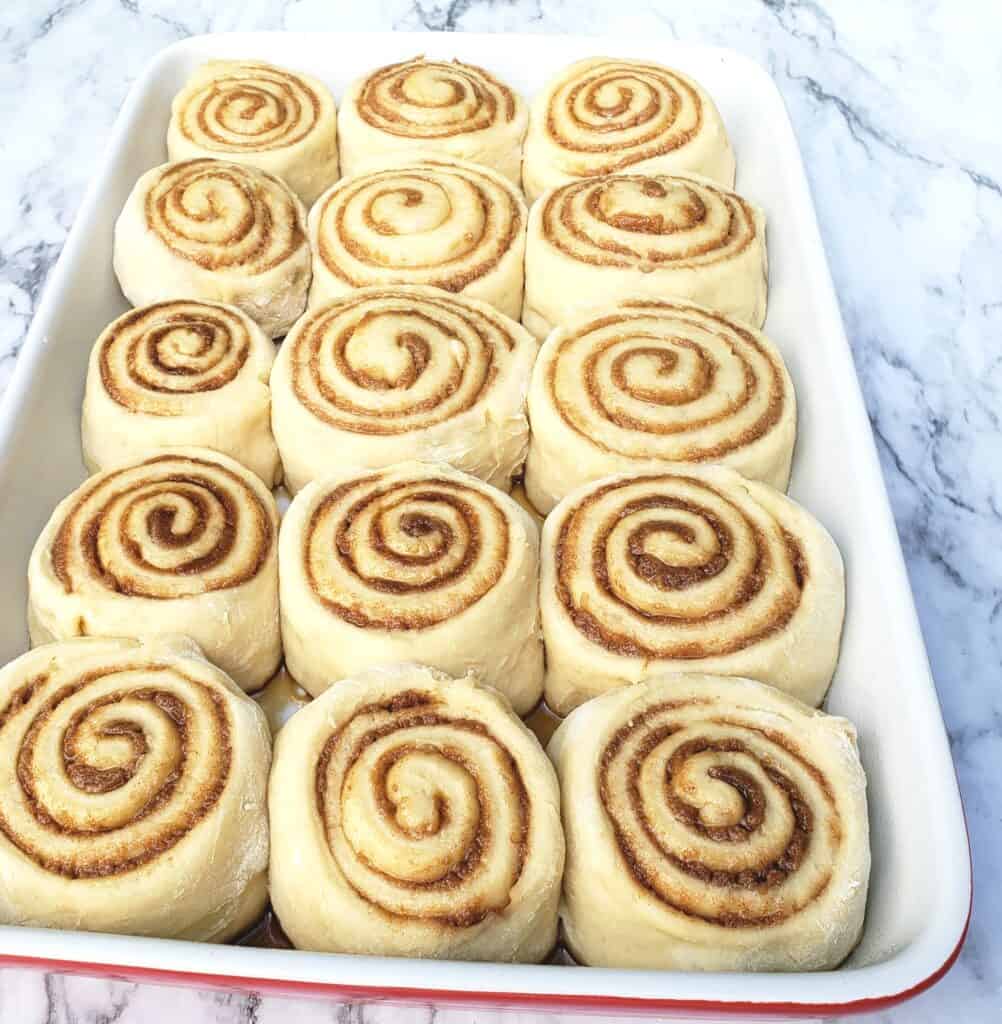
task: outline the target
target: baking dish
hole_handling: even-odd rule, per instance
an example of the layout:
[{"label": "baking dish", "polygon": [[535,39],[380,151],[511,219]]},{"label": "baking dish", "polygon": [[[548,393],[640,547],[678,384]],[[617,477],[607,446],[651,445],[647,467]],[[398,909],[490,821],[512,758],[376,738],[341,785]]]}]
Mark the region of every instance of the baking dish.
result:
[{"label": "baking dish", "polygon": [[738,157],[738,188],[767,213],[771,287],[766,331],[784,353],[798,391],[800,430],[790,493],[820,518],[838,540],[847,565],[848,613],[840,664],[826,707],[855,721],[869,781],[874,870],[863,942],[836,972],[794,975],[675,973],[584,968],[407,961],[20,928],[0,928],[0,962],[207,985],[322,993],[337,997],[630,1013],[741,1015],[755,1017],[871,1010],[903,1000],[937,981],[959,952],[969,916],[971,889],[969,850],[954,770],[871,433],[841,321],[794,135],[778,91],[765,71],[738,53],[653,40],[513,35],[260,33],[193,37],[162,51],[136,83],[119,115],[100,168],[48,284],[0,410],[0,574],[0,656],[7,660],[26,649],[25,570],[31,545],[57,501],[84,477],[79,438],[79,413],[89,349],[100,329],[127,307],[111,271],[112,226],[133,183],[142,172],[165,159],[164,139],[171,99],[193,67],[209,57],[254,57],[307,71],[327,82],[339,98],[350,80],[373,67],[419,54],[483,64],[529,96],[564,64],[595,53],[652,59],[686,70],[706,86],[721,109]]}]

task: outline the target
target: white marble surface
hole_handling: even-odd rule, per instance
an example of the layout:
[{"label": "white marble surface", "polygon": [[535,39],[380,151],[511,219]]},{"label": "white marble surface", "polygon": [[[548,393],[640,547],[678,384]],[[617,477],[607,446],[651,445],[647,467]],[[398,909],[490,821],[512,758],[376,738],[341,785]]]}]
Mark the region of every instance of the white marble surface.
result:
[{"label": "white marble surface", "polygon": [[[731,46],[768,65],[786,98],[801,142],[841,303],[889,486],[964,792],[979,883],[970,939],[954,971],[932,992],[878,1019],[913,1022],[998,1020],[1002,1014],[1002,890],[992,879],[1002,867],[1002,691],[997,682],[1002,654],[1002,432],[1002,357],[998,339],[1002,326],[1002,144],[997,106],[1002,87],[997,0],[701,0],[364,0],[8,0],[0,6],[0,115],[4,145],[0,174],[0,385],[6,382],[48,271],[57,256],[128,85],[156,50],[187,34],[233,29],[284,28],[511,30],[658,35]],[[28,1024],[185,1021],[193,1022],[404,1021],[416,1016],[387,1008],[218,994],[0,969],[0,1020]],[[427,1009],[427,1019],[493,1021],[496,1015]]]}]

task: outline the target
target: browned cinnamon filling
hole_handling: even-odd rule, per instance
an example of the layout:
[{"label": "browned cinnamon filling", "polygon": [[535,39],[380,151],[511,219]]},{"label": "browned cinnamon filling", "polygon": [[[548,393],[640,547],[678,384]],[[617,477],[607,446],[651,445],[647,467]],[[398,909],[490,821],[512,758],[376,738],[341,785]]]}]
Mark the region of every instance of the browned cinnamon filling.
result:
[{"label": "browned cinnamon filling", "polygon": [[167,165],[145,196],[146,225],[174,255],[194,263],[207,270],[257,275],[277,267],[295,254],[305,244],[305,236],[294,197],[274,179],[274,188],[265,187],[273,181],[262,173],[235,164],[209,159],[196,159]]},{"label": "browned cinnamon filling", "polygon": [[[495,586],[505,572],[510,544],[508,521],[500,507],[478,490],[475,495],[477,502],[488,502],[490,521],[484,523],[482,511],[472,503],[467,485],[457,481],[434,479],[423,481],[405,480],[383,484],[379,475],[349,481],[336,487],[314,509],[303,539],[303,566],[310,588],[327,609],[357,628],[404,630],[429,628],[473,606]],[[496,533],[500,540],[499,556],[479,572],[460,608],[436,609],[431,602],[417,615],[395,610],[377,600],[378,595],[432,594],[447,590],[466,578],[481,559],[484,531]],[[336,585],[326,585],[314,570],[315,561],[335,560],[343,570],[374,595],[370,604],[351,603]],[[374,554],[396,565],[424,570],[406,580],[370,574],[362,566],[367,556]],[[374,511],[366,536],[357,538],[352,528],[356,518]],[[406,537],[426,541],[419,552],[397,543],[396,528]],[[445,513],[456,516],[463,527],[461,536],[454,529]],[[441,516],[428,511],[428,506],[442,508]],[[321,528],[334,510],[334,521]],[[356,550],[357,544],[365,544],[365,551]]]},{"label": "browned cinnamon filling", "polygon": [[[704,116],[702,98],[688,83],[668,69],[655,65],[620,64],[610,62],[583,71],[573,85],[560,88],[552,99],[546,115],[546,130],[551,141],[569,154],[608,154],[606,161],[575,167],[575,172],[590,176],[614,173],[639,162],[670,153],[685,146],[702,131]],[[601,100],[602,94],[616,97],[610,102]],[[638,96],[647,98],[642,104],[634,104]]]},{"label": "browned cinnamon filling", "polygon": [[[305,139],[314,128],[320,116],[321,103],[316,93],[303,78],[278,68],[251,64],[242,66],[214,78],[195,93],[177,120],[181,133],[195,145],[226,152],[261,151],[290,147]],[[197,125],[198,133],[189,131],[189,121]]]},{"label": "browned cinnamon filling", "polygon": [[[489,315],[449,299],[382,290],[377,297],[351,298],[311,315],[286,344],[292,346],[292,387],[298,401],[318,419],[338,429],[360,434],[387,436],[421,430],[472,411],[487,398],[501,371],[503,353],[515,351],[515,340],[507,328]],[[393,340],[394,347],[406,355],[403,367],[383,368],[370,360],[360,365],[348,352],[359,336],[374,336],[381,332]],[[432,379],[425,376],[436,356],[448,369]],[[372,404],[366,404],[358,395],[358,390],[374,393]],[[393,403],[387,402],[387,392],[393,392]]]},{"label": "browned cinnamon filling", "polygon": [[[696,659],[724,655],[745,649],[784,629],[797,611],[806,576],[806,565],[801,547],[789,531],[782,530],[783,546],[778,553],[759,527],[739,507],[705,481],[671,474],[614,481],[589,493],[563,518],[555,546],[556,594],[571,621],[588,640],[617,655],[650,659]],[[609,540],[622,521],[635,514],[654,511],[664,512],[656,519],[647,517],[629,533],[625,548],[625,561],[635,579],[658,590],[683,592],[724,573],[735,556],[735,530],[738,525],[755,545],[754,555],[743,556],[749,567],[731,590],[726,607],[708,611],[658,615],[633,606],[620,588],[613,585],[609,567]],[[667,636],[659,642],[647,629],[651,627],[725,623],[769,587],[772,576],[786,576],[795,586],[777,591],[768,620],[717,634],[711,628],[698,640]],[[575,596],[573,584],[582,556],[588,560],[591,586],[626,612],[637,624],[630,634],[613,628],[592,607],[587,594]],[[612,511],[605,513],[590,550],[582,553],[580,535],[604,498],[620,489],[631,495]],[[695,554],[682,564],[674,564],[649,551],[649,539],[662,533],[689,546]],[[674,512],[701,521],[715,538],[715,544],[705,553],[697,551],[691,525],[674,517]],[[671,492],[674,485],[702,491],[723,505],[724,512]],[[650,492],[636,497],[638,486]]]},{"label": "browned cinnamon filling", "polygon": [[[232,763],[231,724],[221,696],[211,688],[170,666],[154,663],[136,663],[89,671],[45,698],[32,713],[31,721],[21,738],[16,755],[16,777],[22,803],[43,835],[76,840],[67,852],[66,844],[48,846],[21,833],[0,800],[0,831],[20,852],[44,870],[72,879],[117,876],[156,860],[178,843],[211,812],[225,789]],[[62,793],[78,792],[92,797],[112,793],[130,784],[150,756],[150,739],[140,722],[130,719],[130,706],[138,703],[154,708],[177,748],[165,755],[143,804],[123,821],[117,815],[104,821],[100,804],[81,802],[80,807],[50,805],[37,784],[42,777],[58,772],[65,781]],[[109,679],[134,673],[148,674],[170,672],[187,688],[195,690],[199,700],[190,702],[179,693],[153,686],[122,685],[78,705],[63,726],[59,741],[59,763],[54,765],[41,761],[40,745],[47,730],[55,729],[63,705],[96,684],[103,688]],[[207,713],[211,715],[212,746],[198,751],[202,769],[211,760],[211,770],[180,807],[176,793],[191,765],[191,715]],[[106,718],[96,733],[100,739],[123,741],[129,753],[112,765],[92,763],[82,736],[97,715],[120,706],[120,717]],[[49,677],[41,676],[18,690],[0,712],[0,733],[10,726],[14,715],[26,708]],[[159,819],[154,829],[144,828],[138,836],[130,831],[155,816]],[[114,844],[95,842],[102,837],[116,837]]]},{"label": "browned cinnamon filling", "polygon": [[[509,122],[514,119],[516,106],[514,95],[509,88],[481,68],[459,62],[435,62],[416,60],[390,65],[371,74],[365,82],[355,102],[357,112],[366,123],[386,133],[408,138],[441,139],[488,129],[500,121]],[[443,89],[440,97],[432,99],[410,86],[414,75],[432,76]],[[454,111],[454,116],[443,119],[439,116],[432,121],[420,119],[421,110],[432,110],[438,113]],[[407,108],[413,108],[416,114],[411,117]]]},{"label": "browned cinnamon filling", "polygon": [[[562,365],[583,348],[586,353],[579,382],[598,421],[654,438],[676,436],[681,447],[674,457],[694,461],[712,461],[756,442],[775,428],[784,413],[786,389],[782,366],[752,332],[720,315],[669,303],[632,301],[627,311],[593,320],[562,338],[545,376],[551,404],[566,425],[597,448],[629,455],[607,439],[598,436],[581,410],[577,389],[562,395],[558,377]],[[699,338],[709,332],[741,369],[745,386],[713,415],[668,418],[658,415],[663,410],[682,410],[704,400],[714,392],[720,368],[715,353]],[[629,413],[616,402],[622,396],[644,403],[650,413],[643,418]],[[654,366],[641,376],[630,375],[631,366],[641,359]],[[674,377],[682,352],[691,356],[694,366]],[[717,426],[730,429],[702,438],[700,433]],[[746,416],[758,401],[762,410],[751,420]],[[767,367],[764,377],[758,367]],[[607,376],[602,370],[608,361]]]},{"label": "browned cinnamon filling", "polygon": [[[419,881],[389,874],[370,862],[365,865],[398,890],[455,893],[455,905],[448,913],[422,915],[422,919],[459,929],[473,926],[498,910],[463,892],[485,867],[484,860],[493,843],[511,844],[515,858],[511,886],[519,880],[527,857],[532,805],[517,763],[505,747],[482,721],[452,716],[437,697],[417,690],[398,694],[387,701],[356,708],[353,720],[370,716],[374,719],[361,735],[348,736],[352,722],[345,723],[327,739],[318,758],[314,780],[314,793],[318,815],[335,857],[332,835],[340,827],[334,803],[341,799],[344,779],[363,751],[373,743],[394,735],[400,740],[380,757],[367,784],[373,788],[379,815],[390,829],[416,841],[433,836],[449,824],[452,811],[444,794],[436,793],[436,817],[419,830],[402,826],[386,780],[392,767],[413,753],[429,753],[459,766],[474,784],[478,809],[475,827],[460,855],[437,876]],[[509,836],[494,835],[494,820],[482,774],[484,768],[449,741],[457,733],[475,736],[497,756],[519,821]],[[383,905],[376,896],[349,882],[357,896],[378,911],[396,919],[406,916]],[[332,778],[331,761],[337,755],[343,769]],[[408,730],[415,730],[423,739],[408,736]],[[352,748],[343,756],[343,745],[350,743]]]},{"label": "browned cinnamon filling", "polygon": [[[407,281],[436,287],[455,293],[494,270],[515,242],[522,228],[522,212],[514,195],[487,174],[474,167],[456,167],[429,159],[418,162],[412,167],[397,168],[361,175],[329,193],[320,208],[317,233],[319,258],[330,273],[352,287],[361,287],[380,278],[367,276],[366,268],[371,267],[374,275],[389,269],[407,273]],[[423,262],[409,257],[398,265],[388,261],[379,245],[371,246],[346,224],[350,211],[376,236],[396,235],[398,242],[407,238],[393,224],[375,214],[374,205],[392,193],[400,193],[408,207],[419,206],[426,201],[425,192],[437,195],[451,217],[453,213],[449,199],[451,188],[471,189],[482,212],[480,223],[465,233],[462,248],[454,249],[451,238],[437,258]],[[353,272],[341,256],[342,251],[361,267]],[[422,232],[422,249],[429,232]],[[414,276],[421,271],[420,281]]]},{"label": "browned cinnamon filling", "polygon": [[[219,464],[199,459],[163,455],[148,459],[139,466],[112,472],[83,489],[63,518],[50,549],[53,572],[70,594],[87,581],[124,595],[158,599],[174,597],[169,581],[187,577],[198,579],[200,591],[227,589],[254,579],[265,563],[276,538],[271,515],[256,492],[237,474]],[[102,554],[102,543],[108,543],[103,524],[117,516],[116,556],[126,556],[128,570],[108,564]],[[152,543],[157,550],[182,553],[189,548],[194,552],[190,558],[179,558],[168,569],[147,559],[143,546]],[[231,562],[238,536],[250,538],[247,553],[228,573],[203,575]],[[144,536],[138,538],[128,532],[136,517],[130,514],[135,508],[151,505],[144,518]],[[214,511],[219,522],[208,550],[199,550]],[[189,522],[183,527],[177,509],[182,503]]]},{"label": "browned cinnamon filling", "polygon": [[[250,355],[250,340],[244,325],[234,317],[208,305],[169,301],[131,311],[104,337],[99,356],[99,367],[104,390],[117,403],[125,408],[152,413],[162,413],[162,407],[149,405],[132,393],[130,387],[162,395],[189,394],[218,390],[235,379]],[[121,381],[111,357],[125,345],[124,364],[127,380]]]},{"label": "browned cinnamon filling", "polygon": [[[547,198],[542,208],[541,233],[546,242],[574,261],[617,268],[683,269],[708,266],[735,258],[756,240],[757,230],[753,209],[742,197],[712,184],[667,176],[620,175],[595,180],[591,177],[558,188]],[[610,212],[606,212],[607,190],[622,191],[631,184],[649,195],[653,184],[667,191],[663,202],[672,204],[660,213],[633,211],[616,207]],[[603,225],[616,231],[614,238],[599,230]],[[715,220],[721,224],[708,233]]]},{"label": "browned cinnamon filling", "polygon": [[[786,762],[807,774],[828,806],[830,837],[837,846],[841,839],[837,806],[828,780],[788,736],[741,721],[714,715],[710,701],[665,702],[647,708],[618,729],[604,749],[598,767],[598,786],[625,868],[645,891],[677,912],[725,927],[762,927],[780,924],[817,899],[831,881],[831,868],[819,870],[804,893],[767,913],[754,913],[741,898],[742,892],[753,891],[760,894],[777,890],[800,871],[810,854],[816,823],[808,798],[782,765]],[[709,754],[719,755],[719,763],[706,770],[709,778],[726,784],[737,797],[740,810],[728,824],[708,825],[703,822],[701,807],[680,794],[674,783],[691,759]],[[644,801],[657,800],[694,839],[744,848],[734,870],[702,862],[694,846],[670,847],[681,840],[667,838],[650,817]],[[717,907],[711,912],[686,902],[659,872],[658,862],[716,892]],[[681,730],[697,735],[678,744],[668,757],[660,791],[653,794],[640,791],[645,763],[658,748]],[[752,852],[770,816],[770,801],[784,801],[792,824],[781,851],[762,838],[763,853],[757,859]],[[706,704],[706,727],[733,733],[725,738],[698,737],[700,723],[680,714],[697,704]],[[773,789],[767,793],[758,779],[734,761],[740,758],[757,762]],[[613,786],[612,775],[617,768],[626,772],[626,792]],[[649,849],[642,850],[635,834],[639,826]],[[760,748],[763,741],[773,753],[763,754]]]}]

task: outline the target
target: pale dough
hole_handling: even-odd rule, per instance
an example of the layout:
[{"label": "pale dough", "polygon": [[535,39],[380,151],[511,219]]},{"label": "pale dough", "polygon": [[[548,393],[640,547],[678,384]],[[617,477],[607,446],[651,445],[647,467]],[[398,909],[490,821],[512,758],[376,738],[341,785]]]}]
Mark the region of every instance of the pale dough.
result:
[{"label": "pale dough", "polygon": [[744,198],[708,180],[691,176],[625,174],[583,180],[547,192],[533,205],[529,221],[525,269],[526,281],[522,323],[540,339],[586,312],[625,300],[677,298],[699,303],[759,328],[766,315],[767,283],[766,228],[763,212]]},{"label": "pale dough", "polygon": [[272,903],[285,932],[299,949],[374,955],[534,963],[542,960],[556,944],[557,910],[564,856],[556,776],[537,740],[496,692],[465,679],[455,680],[424,666],[403,664],[373,670],[341,682],[295,714],[278,735],[269,799],[272,843],[270,875]]},{"label": "pale dough", "polygon": [[529,396],[532,433],[524,481],[529,499],[545,515],[573,488],[607,475],[626,472],[644,460],[676,464],[722,463],[784,491],[788,483],[796,433],[796,403],[793,385],[781,354],[763,334],[726,316],[680,300],[632,300],[598,310],[550,333],[534,366]]},{"label": "pale dough", "polygon": [[177,448],[91,477],[57,506],[33,548],[28,569],[28,622],[32,646],[83,636],[133,637],[183,633],[198,642],[208,658],[248,691],[262,687],[280,667],[281,647],[278,605],[277,510],[272,495],[258,477],[227,456],[202,448]]},{"label": "pale dough", "polygon": [[415,660],[455,675],[473,674],[505,694],[519,714],[529,713],[542,693],[543,656],[538,617],[538,530],[530,515],[505,493],[446,465],[411,462],[381,470],[336,474],[310,484],[299,493],[283,518],[280,539],[281,617],[287,667],[298,683],[315,696],[360,670],[389,661]]},{"label": "pale dough", "polygon": [[808,512],[777,490],[721,466],[667,468],[655,465],[631,474],[607,477],[574,490],[547,516],[542,533],[540,603],[547,657],[546,702],[561,715],[602,692],[666,671],[700,671],[747,676],[769,683],[814,706],[823,700],[837,663],[845,605],[845,584],[841,556],[831,536]]},{"label": "pale dough", "polygon": [[305,307],[311,275],[311,260],[306,231],[306,212],[301,200],[277,177],[257,169],[222,160],[196,159],[158,166],[139,177],[114,228],[114,268],[124,295],[135,306],[179,299],[202,299],[233,304],[251,316],[270,337],[283,336]]},{"label": "pale dough", "polygon": [[597,56],[574,63],[561,72],[532,100],[523,171],[524,187],[530,202],[552,187],[580,179],[621,172],[702,174],[729,188],[734,184],[735,158],[719,112],[707,92],[692,79],[678,71],[650,62]]},{"label": "pale dough", "polygon": [[198,67],[174,99],[167,135],[168,158],[173,161],[204,157],[223,159],[263,170],[284,180],[308,207],[328,187],[336,181],[339,175],[337,117],[334,98],[329,89],[315,78],[263,62],[212,60]]},{"label": "pale dough", "polygon": [[682,971],[808,971],[835,969],[855,947],[863,927],[870,863],[865,776],[858,755],[855,729],[848,721],[813,710],[773,688],[743,679],[668,673],[597,698],[576,709],[559,728],[547,747],[560,779],[567,859],[561,915],[565,941],[576,960],[594,966]]},{"label": "pale dough", "polygon": [[352,83],[342,102],[340,129],[340,150],[343,173],[349,176],[401,152],[452,157],[491,167],[521,187],[522,147],[528,125],[528,110],[520,96],[486,70],[458,61],[432,61],[422,57],[378,69]]},{"label": "pale dough", "polygon": [[271,753],[269,731],[263,713],[225,674],[208,663],[192,640],[176,636],[140,640],[80,639],[38,647],[0,670],[0,908],[0,923],[223,942],[245,931],[264,911],[267,900],[268,833],[266,791]]},{"label": "pale dough", "polygon": [[294,494],[311,480],[350,466],[378,469],[410,458],[447,462],[507,491],[524,460],[530,437],[525,407],[529,378],[539,346],[523,327],[482,302],[420,286],[386,286],[361,290],[308,312],[284,341],[271,376],[274,433],[282,454],[287,485]]},{"label": "pale dough", "polygon": [[273,488],[281,478],[281,464],[271,428],[271,403],[268,382],[275,356],[274,344],[248,316],[233,306],[178,299],[135,309],[114,320],[97,339],[89,361],[82,415],[82,444],[85,464],[92,473],[179,445],[207,447],[233,457]]},{"label": "pale dough", "polygon": [[378,167],[342,180],[322,195],[309,213],[309,229],[314,275],[309,298],[310,308],[368,285],[403,284],[430,285],[487,302],[516,321],[521,313],[527,211],[521,195],[507,178],[483,166],[447,158],[413,156],[384,161]]}]

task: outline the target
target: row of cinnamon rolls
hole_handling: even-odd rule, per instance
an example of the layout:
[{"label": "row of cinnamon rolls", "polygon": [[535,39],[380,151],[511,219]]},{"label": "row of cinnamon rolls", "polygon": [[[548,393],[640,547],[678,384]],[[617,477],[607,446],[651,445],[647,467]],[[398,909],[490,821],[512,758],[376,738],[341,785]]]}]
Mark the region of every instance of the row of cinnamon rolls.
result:
[{"label": "row of cinnamon rolls", "polygon": [[533,200],[552,186],[626,170],[697,173],[728,187],[733,185],[736,161],[715,103],[699,84],[680,71],[646,61],[597,57],[576,62],[556,75],[535,98],[530,108],[518,93],[487,70],[455,60],[439,61],[419,57],[377,69],[350,84],[338,110],[328,86],[306,74],[254,60],[215,60],[199,67],[174,99],[166,140],[171,161],[207,158],[230,160],[281,177],[308,206],[341,175],[353,176],[366,167],[404,152],[470,161],[496,170]]},{"label": "row of cinnamon rolls", "polygon": [[175,101],[167,139],[170,161],[149,171],[137,181],[116,224],[114,262],[122,290],[134,306],[181,298],[217,301],[239,306],[272,337],[283,336],[305,311],[369,285],[428,285],[487,302],[541,338],[584,309],[623,298],[683,296],[760,327],[766,311],[765,219],[757,206],[733,192],[734,160],[720,117],[704,90],[677,71],[641,62],[596,58],[572,66],[538,98],[526,152],[525,178],[531,213],[518,187],[525,108],[520,98],[480,68],[418,60],[379,70],[351,89],[342,109],[340,180],[334,100],[319,82],[265,64],[215,61],[197,71]]},{"label": "row of cinnamon rolls", "polygon": [[272,744],[263,710],[183,636],[141,640],[85,639],[40,646],[0,670],[0,872],[0,922],[215,941],[235,938],[261,916],[268,898],[294,946],[308,950],[539,963],[557,943],[559,916],[565,945],[578,961],[598,965],[678,969],[808,970],[834,967],[852,950],[862,926],[869,867],[864,780],[852,727],[752,680],[700,675],[659,676],[588,702],[566,718],[545,750],[497,690],[420,665],[391,663],[342,681],[294,715]]},{"label": "row of cinnamon rolls", "polygon": [[445,463],[407,462],[379,469],[344,467],[304,486],[280,521],[275,499],[259,478],[229,457],[206,448],[171,448],[94,475],[57,506],[36,543],[29,562],[29,627],[33,644],[86,636],[188,635],[248,693],[262,688],[285,662],[294,679],[314,696],[358,671],[388,661],[418,660],[460,677],[471,672],[505,694],[519,714],[529,714],[542,697],[560,715],[604,691],[638,681],[654,671],[707,671],[758,678],[816,706],[826,694],[837,660],[845,601],[842,561],[831,536],[811,515],[781,492],[719,465],[659,466],[600,478],[574,490],[547,516],[540,535],[537,518],[510,495]]}]

